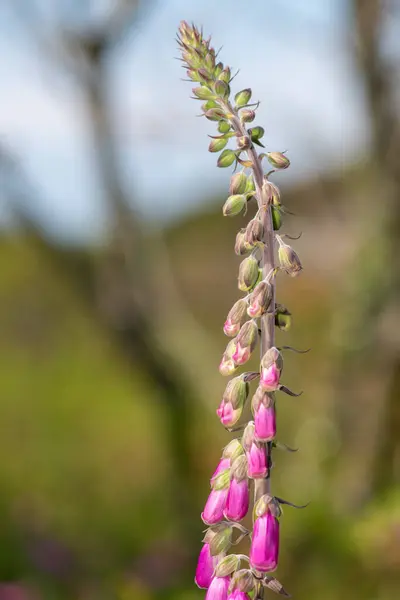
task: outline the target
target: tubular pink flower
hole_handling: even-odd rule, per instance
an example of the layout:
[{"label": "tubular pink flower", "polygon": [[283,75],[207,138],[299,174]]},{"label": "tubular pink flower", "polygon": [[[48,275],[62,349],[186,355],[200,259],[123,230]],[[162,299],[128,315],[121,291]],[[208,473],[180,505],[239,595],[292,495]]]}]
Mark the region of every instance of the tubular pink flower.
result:
[{"label": "tubular pink flower", "polygon": [[217,565],[218,561],[218,556],[212,556],[210,550],[210,545],[207,543],[205,543],[202,548],[199,555],[196,571],[195,577],[195,581],[196,585],[200,588],[207,589],[210,585],[213,578],[214,569]]},{"label": "tubular pink flower", "polygon": [[212,489],[208,497],[204,510],[201,515],[202,521],[208,525],[212,525],[218,523],[223,519],[223,515],[226,504],[229,488],[229,487],[217,490]]},{"label": "tubular pink flower", "polygon": [[246,452],[247,459],[248,465],[248,476],[254,479],[267,477],[266,476],[268,472],[267,461],[266,449],[264,445],[258,444],[253,440],[250,450]]},{"label": "tubular pink flower", "polygon": [[280,371],[274,362],[270,367],[261,369],[260,386],[266,391],[271,392],[277,390],[279,385],[280,375]]},{"label": "tubular pink flower", "polygon": [[245,592],[238,589],[236,589],[228,596],[228,600],[250,600],[250,596]]},{"label": "tubular pink flower", "polygon": [[247,514],[249,506],[249,488],[247,479],[243,479],[242,481],[237,481],[234,477],[230,483],[224,515],[226,519],[237,522],[243,519]]},{"label": "tubular pink flower", "polygon": [[258,441],[265,442],[271,441],[275,437],[276,433],[276,416],[275,409],[273,405],[266,407],[262,401],[258,408],[255,412],[254,418],[255,426],[255,436]]},{"label": "tubular pink flower", "polygon": [[261,572],[269,572],[275,570],[278,564],[279,544],[279,520],[269,512],[257,518],[254,524],[250,555],[250,563],[253,568]]},{"label": "tubular pink flower", "polygon": [[230,577],[214,577],[208,589],[205,600],[227,600],[228,596],[228,590],[230,582]]}]

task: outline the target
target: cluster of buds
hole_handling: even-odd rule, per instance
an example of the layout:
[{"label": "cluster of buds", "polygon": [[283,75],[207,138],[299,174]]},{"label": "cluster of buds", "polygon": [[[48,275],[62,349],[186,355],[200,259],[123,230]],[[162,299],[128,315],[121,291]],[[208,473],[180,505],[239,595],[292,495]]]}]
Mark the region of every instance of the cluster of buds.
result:
[{"label": "cluster of buds", "polygon": [[[281,383],[283,364],[282,349],[276,348],[274,327],[286,332],[291,324],[291,314],[286,307],[275,302],[276,275],[281,271],[293,277],[301,273],[302,267],[298,254],[276,233],[282,228],[284,209],[279,188],[269,178],[274,172],[288,168],[291,163],[284,152],[265,152],[258,154],[257,146],[264,148],[263,139],[265,132],[261,126],[254,125],[258,103],[252,103],[252,90],[248,88],[238,91],[231,100],[232,69],[220,62],[212,45],[196,27],[182,21],[179,28],[178,39],[182,60],[189,79],[196,84],[192,91],[194,98],[202,101],[202,114],[217,125],[217,135],[211,136],[210,153],[218,153],[217,166],[221,168],[234,167],[235,171],[230,180],[229,193],[222,210],[224,216],[232,217],[243,216],[255,205],[257,210],[247,224],[238,231],[234,247],[236,255],[243,257],[238,271],[238,289],[245,295],[236,301],[228,313],[223,328],[224,334],[230,338],[218,367],[223,376],[231,376],[251,358],[260,339],[261,359],[259,371],[240,374],[229,380],[216,413],[225,429],[242,432],[228,444],[210,481],[211,489],[201,516],[204,523],[208,526],[199,557],[195,580],[199,587],[207,589],[206,600],[262,600],[265,589],[288,595],[275,577],[270,575],[278,566],[280,505],[287,502],[271,495],[270,486],[273,448],[285,446],[276,441],[276,393],[280,391],[297,396]],[[249,556],[228,553],[229,547],[247,536],[251,539]],[[250,383],[257,379],[258,383],[251,400],[252,421],[243,424],[244,409],[250,392]],[[240,523],[250,511],[250,491],[253,487],[254,492],[252,533]],[[262,163],[265,158],[273,169],[264,175]],[[233,540],[235,531],[240,533],[238,539]],[[232,141],[234,148],[227,147]]]}]

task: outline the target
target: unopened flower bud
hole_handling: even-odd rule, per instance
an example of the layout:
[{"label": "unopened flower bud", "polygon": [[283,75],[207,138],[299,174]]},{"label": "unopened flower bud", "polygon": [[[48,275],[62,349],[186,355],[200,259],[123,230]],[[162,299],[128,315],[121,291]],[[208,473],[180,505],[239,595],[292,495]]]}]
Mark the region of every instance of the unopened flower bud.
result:
[{"label": "unopened flower bud", "polygon": [[249,245],[254,246],[261,244],[263,240],[264,230],[262,222],[257,218],[253,218],[255,219],[250,220],[246,228],[245,237],[246,241]]},{"label": "unopened flower bud", "polygon": [[247,179],[247,183],[245,192],[248,193],[255,191],[255,185],[253,177],[250,175]]},{"label": "unopened flower bud", "polygon": [[267,153],[267,158],[271,165],[276,169],[285,169],[289,167],[290,163],[289,159],[282,153],[280,152],[269,152],[271,153]]},{"label": "unopened flower bud", "polygon": [[230,88],[229,84],[222,79],[218,79],[215,83],[214,85],[215,93],[219,96],[223,98],[227,98],[229,96],[230,92]]},{"label": "unopened flower bud", "polygon": [[221,138],[217,139],[212,139],[210,143],[208,148],[209,152],[218,152],[222,150],[226,145],[228,141],[226,138]]},{"label": "unopened flower bud", "polygon": [[237,138],[237,148],[241,150],[245,150],[251,147],[251,141],[249,137],[247,136],[242,136]]},{"label": "unopened flower bud", "polygon": [[256,114],[254,110],[246,109],[245,109],[241,111],[240,115],[240,119],[242,123],[246,123],[251,122],[255,119]]},{"label": "unopened flower bud", "polygon": [[225,557],[220,561],[215,570],[216,577],[225,577],[232,574],[233,572],[237,570],[240,563],[240,558],[236,555],[232,554]]},{"label": "unopened flower bud", "polygon": [[280,204],[280,190],[275,184],[265,179],[262,187],[263,197],[269,204],[278,205]]},{"label": "unopened flower bud", "polygon": [[267,455],[265,445],[256,441],[255,436],[255,425],[253,421],[250,421],[244,431],[242,438],[242,445],[246,452],[248,472],[248,477],[255,479],[256,478],[265,478],[268,472]]},{"label": "unopened flower bud", "polygon": [[225,112],[222,109],[218,108],[209,108],[205,113],[205,115],[208,120],[215,121],[219,121],[226,118]]},{"label": "unopened flower bud", "polygon": [[279,543],[279,521],[269,511],[265,514],[257,518],[254,523],[250,555],[250,564],[253,569],[262,572],[267,572],[274,571],[278,565]]},{"label": "unopened flower bud", "polygon": [[229,84],[231,79],[231,71],[229,67],[225,67],[221,73],[219,77],[219,79]]},{"label": "unopened flower bud", "polygon": [[264,390],[260,385],[252,399],[252,412],[254,416],[255,430],[255,440],[262,442],[267,442],[273,440],[276,434],[276,416],[273,397],[266,392]]},{"label": "unopened flower bud", "polygon": [[261,363],[260,385],[265,391],[270,392],[278,390],[280,377],[283,366],[283,362],[282,355],[276,347],[272,347],[266,352],[262,358]]},{"label": "unopened flower bud", "polygon": [[246,593],[251,592],[254,588],[254,576],[250,569],[241,569],[235,573],[232,578],[230,589],[233,593],[235,590]]},{"label": "unopened flower bud", "polygon": [[273,293],[271,284],[266,281],[262,281],[257,284],[253,291],[251,293],[249,301],[249,305],[247,309],[247,314],[253,318],[257,318],[261,316],[266,313],[270,305],[272,298]]},{"label": "unopened flower bud", "polygon": [[206,84],[212,83],[211,82],[212,80],[208,73],[204,68],[200,68],[197,72],[198,76],[200,81]]},{"label": "unopened flower bud", "polygon": [[238,286],[241,291],[250,291],[255,285],[259,276],[259,271],[258,262],[254,256],[250,256],[242,261],[239,268]]},{"label": "unopened flower bud", "polygon": [[256,127],[249,129],[248,132],[252,140],[253,141],[257,141],[263,137],[265,132],[264,128],[263,128],[260,126],[256,126]]},{"label": "unopened flower bud", "polygon": [[274,231],[278,231],[281,228],[282,224],[282,216],[281,211],[277,208],[273,206],[271,208],[271,215],[273,227]]},{"label": "unopened flower bud", "polygon": [[[211,529],[213,532],[212,536],[209,542],[210,548],[210,552],[212,556],[217,556],[227,551],[231,544],[232,536],[232,526],[224,523],[220,523],[212,527]],[[208,530],[204,539],[206,541],[207,535],[210,530]]]},{"label": "unopened flower bud", "polygon": [[195,88],[194,87],[192,91],[195,97],[202,100],[208,100],[213,98],[214,96],[213,92],[210,91],[207,87],[203,86]]},{"label": "unopened flower bud", "polygon": [[223,330],[226,335],[230,337],[236,336],[239,332],[242,325],[245,322],[247,313],[247,302],[242,298],[237,301],[233,306],[229,312],[226,319]]},{"label": "unopened flower bud", "polygon": [[214,576],[214,571],[219,561],[219,556],[212,556],[210,549],[210,544],[206,543],[203,546],[199,555],[196,571],[195,578],[195,582],[198,587],[202,589],[208,589],[211,583]]},{"label": "unopened flower bud", "polygon": [[300,260],[297,254],[292,247],[284,243],[278,235],[277,237],[279,244],[278,255],[281,267],[286,273],[292,277],[296,276],[300,273],[302,269],[302,265]]},{"label": "unopened flower bud", "polygon": [[251,98],[252,92],[253,91],[249,88],[242,90],[236,94],[234,98],[236,106],[239,108],[244,106],[248,104]]},{"label": "unopened flower bud", "polygon": [[219,78],[219,76],[223,69],[223,64],[224,63],[220,62],[215,66],[214,72],[214,76],[215,78]]},{"label": "unopened flower bud", "polygon": [[242,455],[244,451],[241,443],[238,439],[234,439],[224,448],[223,453],[223,458],[227,458],[231,460],[229,461],[234,461],[238,456]]},{"label": "unopened flower bud", "polygon": [[258,328],[257,323],[253,320],[245,322],[236,338],[236,348],[235,353],[231,356],[236,365],[241,365],[248,361],[257,344],[258,338]]},{"label": "unopened flower bud", "polygon": [[212,525],[220,522],[223,518],[223,512],[225,508],[226,504],[227,497],[229,489],[229,478],[225,488],[219,489],[212,489],[210,493],[203,511],[201,517],[204,523],[208,525]]},{"label": "unopened flower bud", "polygon": [[221,133],[227,133],[230,131],[231,127],[230,123],[227,121],[220,121],[218,125],[218,131]]},{"label": "unopened flower bud", "polygon": [[235,408],[239,406],[243,406],[247,398],[249,391],[249,383],[245,381],[244,376],[237,376],[228,382],[223,395],[223,399],[227,402],[230,402],[233,406]]},{"label": "unopened flower bud", "polygon": [[287,331],[291,325],[291,314],[285,306],[281,304],[275,304],[275,324],[279,329],[283,331]]},{"label": "unopened flower bud", "polygon": [[228,590],[230,583],[230,577],[229,576],[225,577],[214,577],[209,587],[206,595],[205,600],[227,600],[228,594]]},{"label": "unopened flower bud", "polygon": [[235,173],[231,178],[230,182],[229,191],[230,195],[242,194],[246,191],[247,181],[247,176],[242,172],[240,173]]},{"label": "unopened flower bud", "polygon": [[225,427],[231,427],[236,424],[238,420],[239,420],[243,410],[244,404],[247,398],[249,389],[249,384],[245,382],[242,376],[238,376],[228,382],[220,405],[216,412],[222,423]]},{"label": "unopened flower bud", "polygon": [[237,369],[236,365],[232,358],[232,357],[236,350],[236,340],[234,339],[229,342],[223,356],[221,362],[219,366],[219,371],[221,375],[228,376],[234,373]]},{"label": "unopened flower bud", "polygon": [[236,156],[234,152],[231,150],[225,149],[221,154],[217,162],[217,166],[221,168],[225,168],[231,166],[234,162],[236,160]]},{"label": "unopened flower bud", "polygon": [[246,196],[239,194],[234,194],[236,195],[229,196],[225,203],[223,207],[223,215],[232,217],[240,214],[245,207],[247,203]]},{"label": "unopened flower bud", "polygon": [[236,255],[241,256],[248,253],[253,248],[247,243],[246,239],[245,230],[240,230],[242,231],[239,231],[236,237],[235,246],[234,248]]}]

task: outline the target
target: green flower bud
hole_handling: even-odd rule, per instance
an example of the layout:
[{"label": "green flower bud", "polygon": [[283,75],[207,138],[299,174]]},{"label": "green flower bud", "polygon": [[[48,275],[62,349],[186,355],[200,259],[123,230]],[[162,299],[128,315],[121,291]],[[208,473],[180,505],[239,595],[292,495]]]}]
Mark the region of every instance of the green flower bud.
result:
[{"label": "green flower bud", "polygon": [[217,162],[217,166],[221,168],[225,168],[230,166],[235,162],[236,158],[236,157],[235,153],[231,150],[225,149],[221,154]]},{"label": "green flower bud", "polygon": [[247,182],[247,178],[245,174],[243,173],[235,173],[231,178],[230,183],[229,192],[231,195],[242,194],[246,191]]},{"label": "green flower bud", "polygon": [[241,111],[240,115],[240,119],[242,123],[246,123],[254,121],[256,115],[255,111],[249,109],[245,109]]},{"label": "green flower bud", "polygon": [[255,191],[255,184],[252,176],[250,175],[247,179],[247,183],[245,192],[248,193],[254,191]]},{"label": "green flower bud", "polygon": [[230,131],[231,127],[230,123],[226,121],[220,121],[218,125],[218,131],[221,133],[227,133]]},{"label": "green flower bud", "polygon": [[[212,556],[216,556],[224,552],[226,552],[231,545],[232,533],[232,525],[222,524],[222,523],[211,528],[214,535],[211,538],[211,534],[208,539],[204,538],[205,543],[209,543],[210,548],[210,552]],[[207,530],[207,532],[211,530]]]},{"label": "green flower bud", "polygon": [[238,369],[232,357],[236,351],[236,343],[235,339],[232,339],[227,346],[225,351],[222,357],[219,367],[219,372],[224,376],[228,376],[234,373]]},{"label": "green flower bud", "polygon": [[202,87],[193,88],[192,91],[195,97],[202,100],[208,100],[214,98],[214,94],[209,89],[204,86],[200,86]]},{"label": "green flower bud", "polygon": [[208,148],[209,152],[218,152],[222,150],[226,145],[228,141],[226,138],[222,138],[218,139],[212,139],[210,143]]},{"label": "green flower bud", "polygon": [[239,231],[236,237],[235,246],[234,248],[236,255],[241,256],[246,254],[253,248],[247,243],[246,239],[245,230],[240,230],[242,231]]},{"label": "green flower bud", "polygon": [[267,158],[271,165],[276,169],[285,169],[289,167],[290,163],[289,159],[282,153],[280,152],[269,152],[271,153],[267,153]]},{"label": "green flower bud", "polygon": [[217,79],[221,73],[223,69],[223,63],[221,62],[219,62],[216,66],[214,70],[214,77]]},{"label": "green flower bud", "polygon": [[242,481],[247,478],[247,457],[243,454],[238,457],[235,460],[231,461],[231,467],[230,471],[231,473],[231,477],[235,478],[238,482]]},{"label": "green flower bud", "polygon": [[279,329],[283,331],[287,331],[291,326],[291,320],[292,322],[291,314],[285,306],[281,304],[275,304],[275,324]]},{"label": "green flower bud", "polygon": [[249,384],[245,382],[242,376],[238,376],[229,381],[224,392],[223,397],[224,402],[232,404],[232,407],[235,409],[243,407],[247,399],[249,391]]},{"label": "green flower bud", "polygon": [[219,79],[223,81],[228,84],[230,83],[231,79],[231,71],[229,67],[225,67],[221,73],[219,77]]},{"label": "green flower bud", "polygon": [[201,107],[204,113],[208,110],[212,108],[220,108],[218,104],[218,103],[213,100],[209,100],[203,104],[202,103],[202,107]]},{"label": "green flower bud", "polygon": [[247,315],[247,302],[243,299],[239,299],[233,306],[229,312],[226,319],[223,329],[225,334],[230,337],[236,336],[239,332],[242,325],[246,319]]},{"label": "green flower bud", "polygon": [[224,448],[223,453],[223,458],[230,458],[232,463],[238,456],[239,456],[243,454],[244,452],[243,447],[239,440],[238,439],[234,439]]},{"label": "green flower bud", "polygon": [[262,369],[269,369],[272,365],[276,365],[277,369],[282,372],[283,366],[283,358],[281,352],[277,348],[273,346],[266,351],[261,360],[261,365]]},{"label": "green flower bud", "polygon": [[273,501],[273,497],[268,494],[266,494],[262,496],[261,497],[255,505],[254,508],[254,512],[256,516],[256,517],[260,517],[267,513],[271,504]]},{"label": "green flower bud", "polygon": [[237,148],[241,150],[245,150],[251,147],[251,141],[249,137],[247,136],[242,136],[237,138]]},{"label": "green flower bud", "polygon": [[300,273],[302,269],[302,265],[300,260],[296,252],[289,245],[285,244],[279,236],[276,237],[279,243],[278,255],[281,267],[286,273],[292,277],[296,276]]},{"label": "green flower bud", "polygon": [[262,188],[263,196],[269,204],[280,205],[280,191],[278,187],[274,184],[268,180],[264,180],[263,186]]},{"label": "green flower bud", "polygon": [[248,132],[251,137],[252,141],[257,141],[263,137],[265,132],[264,130],[265,129],[260,126],[256,126],[256,127],[249,129]]},{"label": "green flower bud", "polygon": [[238,286],[240,290],[246,292],[251,290],[255,285],[257,281],[259,275],[259,271],[258,262],[254,256],[250,256],[242,261],[239,268]]},{"label": "green flower bud", "polygon": [[247,243],[251,246],[255,246],[261,244],[263,240],[264,228],[262,222],[257,218],[253,218],[255,219],[250,220],[246,228],[245,237]]},{"label": "green flower bud", "polygon": [[232,591],[236,589],[246,594],[247,594],[253,590],[255,585],[254,580],[254,576],[251,570],[247,569],[240,569],[233,575],[229,590]]},{"label": "green flower bud", "polygon": [[235,102],[237,107],[241,107],[247,105],[249,102],[251,98],[252,92],[250,88],[248,88],[238,92],[235,96]]},{"label": "green flower bud", "polygon": [[236,555],[231,554],[227,556],[220,561],[215,569],[215,573],[216,577],[226,577],[233,573],[233,572],[237,570],[240,564],[240,558]]},{"label": "green flower bud", "polygon": [[282,217],[281,212],[278,208],[274,207],[271,207],[271,214],[273,226],[274,231],[278,231],[281,228],[282,224]]},{"label": "green flower bud", "polygon": [[188,78],[195,82],[200,82],[201,80],[197,70],[193,69],[190,69],[186,71]]},{"label": "green flower bud", "polygon": [[208,109],[205,113],[205,115],[208,120],[215,121],[220,121],[221,119],[225,119],[226,116],[223,110],[219,108],[210,108],[212,109]]},{"label": "green flower bud", "polygon": [[215,92],[219,97],[225,98],[229,97],[230,91],[230,87],[228,83],[221,79],[219,79],[215,82],[214,86]]},{"label": "green flower bud", "polygon": [[197,72],[199,79],[199,81],[204,82],[202,83],[210,84],[212,80],[208,72],[204,68],[200,68]]},{"label": "green flower bud", "polygon": [[239,194],[233,195],[228,198],[225,203],[223,207],[223,212],[224,216],[235,216],[239,214],[243,210],[247,203],[245,196]]}]

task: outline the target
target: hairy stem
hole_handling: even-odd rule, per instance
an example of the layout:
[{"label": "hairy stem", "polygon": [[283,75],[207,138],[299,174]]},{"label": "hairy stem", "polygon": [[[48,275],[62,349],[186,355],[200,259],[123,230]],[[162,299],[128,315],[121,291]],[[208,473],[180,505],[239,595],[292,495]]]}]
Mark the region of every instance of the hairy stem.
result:
[{"label": "hairy stem", "polygon": [[[268,201],[263,192],[263,183],[264,179],[261,161],[253,144],[247,151],[247,155],[252,164],[254,184],[255,184],[257,202],[259,207],[264,229],[264,245],[261,263],[263,271],[263,277],[265,277],[275,268],[274,245],[274,234],[271,211]],[[272,297],[270,307],[267,313],[261,317],[261,358],[266,351],[274,345],[275,341],[275,278],[271,277]],[[270,473],[266,479],[256,479],[254,483],[254,502],[256,502],[261,496],[270,492]],[[242,124],[235,110],[230,103],[222,104],[233,116],[231,120],[234,130],[241,136],[248,136],[248,133]]]}]

